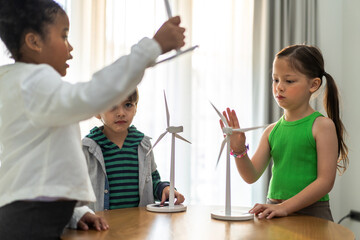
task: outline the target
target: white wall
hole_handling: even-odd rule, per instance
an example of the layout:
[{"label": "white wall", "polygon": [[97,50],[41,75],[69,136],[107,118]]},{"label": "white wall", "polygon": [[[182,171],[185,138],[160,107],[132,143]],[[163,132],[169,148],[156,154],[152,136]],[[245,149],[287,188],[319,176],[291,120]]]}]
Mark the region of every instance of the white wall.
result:
[{"label": "white wall", "polygon": [[[360,110],[359,106],[360,98],[360,62],[359,58],[360,54],[360,1],[356,0],[319,0],[318,11],[320,19],[318,31],[319,46],[324,55],[326,67],[326,71],[333,75],[334,79],[338,84],[342,100],[342,118],[348,134],[347,141],[349,152],[350,164],[348,170],[341,176],[337,176],[336,182],[334,187],[330,194],[330,202],[335,222],[339,221],[344,216],[352,210],[360,211],[360,174],[357,173],[360,169],[360,150],[359,146],[360,142],[360,129],[357,125],[360,121]],[[360,222],[348,219],[346,219],[341,224],[347,227],[355,233],[357,239],[360,239]]]}]

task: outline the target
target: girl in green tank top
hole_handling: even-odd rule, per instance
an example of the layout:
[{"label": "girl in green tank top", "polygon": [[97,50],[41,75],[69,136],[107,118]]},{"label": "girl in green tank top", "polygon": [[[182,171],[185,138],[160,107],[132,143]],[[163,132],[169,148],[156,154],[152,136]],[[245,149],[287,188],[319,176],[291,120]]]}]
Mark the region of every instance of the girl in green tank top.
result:
[{"label": "girl in green tank top", "polygon": [[[331,212],[329,206],[329,193],[333,186],[336,175],[336,169],[344,171],[348,164],[347,147],[344,141],[344,134],[345,130],[339,115],[339,102],[337,88],[333,78],[324,69],[324,62],[321,52],[316,47],[304,45],[293,45],[283,49],[275,56],[272,75],[273,81],[272,88],[274,97],[277,103],[284,111],[283,116],[276,122],[268,126],[262,136],[258,147],[254,155],[250,158],[245,147],[246,137],[244,133],[234,132],[231,136],[231,147],[239,173],[247,183],[253,183],[258,180],[271,161],[273,159],[272,176],[269,187],[267,204],[257,204],[249,211],[261,218],[283,217],[295,213],[310,215],[332,220]],[[326,89],[324,97],[324,108],[327,112],[327,118],[315,110],[309,105],[310,97],[321,87],[323,77],[326,77]],[[235,111],[228,108],[223,113],[230,127],[236,128],[240,127]],[[225,127],[222,122],[221,127]]]}]

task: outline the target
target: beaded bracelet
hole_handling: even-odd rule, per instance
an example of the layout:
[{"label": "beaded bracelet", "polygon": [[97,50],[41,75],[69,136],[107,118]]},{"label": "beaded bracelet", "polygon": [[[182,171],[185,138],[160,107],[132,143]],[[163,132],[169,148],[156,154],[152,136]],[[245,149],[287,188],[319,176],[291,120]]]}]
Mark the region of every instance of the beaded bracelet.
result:
[{"label": "beaded bracelet", "polygon": [[234,155],[234,158],[238,158],[239,159],[243,157],[247,154],[247,152],[249,149],[249,144],[247,144],[246,147],[245,151],[240,154],[239,155],[234,153],[232,149],[230,153],[233,157]]}]

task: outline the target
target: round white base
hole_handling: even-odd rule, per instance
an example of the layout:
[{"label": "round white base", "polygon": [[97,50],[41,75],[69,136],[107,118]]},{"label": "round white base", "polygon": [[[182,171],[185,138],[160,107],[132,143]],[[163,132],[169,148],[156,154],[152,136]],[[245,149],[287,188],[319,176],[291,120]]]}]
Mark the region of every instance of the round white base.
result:
[{"label": "round white base", "polygon": [[187,207],[184,205],[183,204],[175,205],[172,207],[171,207],[167,204],[163,205],[165,206],[160,206],[160,204],[148,204],[146,207],[147,210],[153,212],[161,212],[166,213],[181,212],[186,211]]},{"label": "round white base", "polygon": [[220,210],[212,212],[211,215],[212,218],[220,220],[224,220],[239,221],[250,220],[254,218],[254,215],[249,213],[245,211],[233,210],[232,208],[231,213],[231,215],[227,215],[225,214],[225,210]]}]

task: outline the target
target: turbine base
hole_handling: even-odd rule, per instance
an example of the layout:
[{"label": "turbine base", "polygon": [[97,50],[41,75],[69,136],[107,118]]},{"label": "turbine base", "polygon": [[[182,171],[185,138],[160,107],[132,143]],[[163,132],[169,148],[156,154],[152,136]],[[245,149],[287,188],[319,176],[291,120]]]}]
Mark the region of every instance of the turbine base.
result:
[{"label": "turbine base", "polygon": [[183,205],[184,204],[175,205],[172,207],[167,204],[167,203],[163,206],[160,206],[160,204],[148,204],[146,207],[147,210],[153,212],[171,213],[178,212],[182,212],[187,210],[187,206]]},{"label": "turbine base", "polygon": [[211,217],[214,219],[228,221],[241,221],[250,220],[254,218],[254,215],[249,213],[245,211],[237,210],[231,210],[231,214],[230,215],[226,215],[225,212],[225,210],[216,210],[218,211],[214,211],[211,213]]}]

